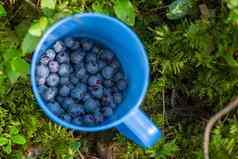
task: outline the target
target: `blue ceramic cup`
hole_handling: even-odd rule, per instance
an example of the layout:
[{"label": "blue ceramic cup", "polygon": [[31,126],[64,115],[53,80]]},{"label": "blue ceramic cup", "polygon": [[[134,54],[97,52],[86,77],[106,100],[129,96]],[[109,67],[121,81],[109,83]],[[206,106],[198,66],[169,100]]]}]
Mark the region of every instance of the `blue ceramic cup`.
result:
[{"label": "blue ceramic cup", "polygon": [[[115,127],[122,134],[143,147],[151,147],[160,137],[160,131],[140,109],[139,107],[146,93],[149,81],[149,67],[147,55],[142,44],[136,34],[132,31],[123,23],[111,17],[98,14],[87,13],[85,14],[77,14],[66,18],[58,22],[48,30],[40,41],[33,56],[31,71],[31,76],[33,91],[39,105],[48,117],[56,123],[66,128],[69,128],[78,131],[85,131],[92,132],[99,131]],[[124,71],[128,79],[128,88],[123,102],[120,104],[112,117],[101,124],[93,127],[80,126],[65,122],[50,112],[45,102],[40,96],[36,83],[36,78],[35,74],[37,62],[42,54],[58,40],[68,36],[73,37],[88,37],[96,40],[114,51],[122,65]]]}]

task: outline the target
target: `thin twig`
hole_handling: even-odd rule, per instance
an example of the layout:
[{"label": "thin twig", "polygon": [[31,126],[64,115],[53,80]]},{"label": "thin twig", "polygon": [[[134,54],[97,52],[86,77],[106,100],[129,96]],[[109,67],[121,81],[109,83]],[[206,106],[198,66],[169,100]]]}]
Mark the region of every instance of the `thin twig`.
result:
[{"label": "thin twig", "polygon": [[236,97],[233,101],[228,104],[225,108],[221,110],[212,117],[211,117],[206,126],[206,128],[204,134],[203,149],[204,147],[204,157],[205,159],[209,159],[209,145],[210,135],[212,128],[216,122],[220,119],[225,115],[230,112],[234,109],[238,107],[238,97]]}]

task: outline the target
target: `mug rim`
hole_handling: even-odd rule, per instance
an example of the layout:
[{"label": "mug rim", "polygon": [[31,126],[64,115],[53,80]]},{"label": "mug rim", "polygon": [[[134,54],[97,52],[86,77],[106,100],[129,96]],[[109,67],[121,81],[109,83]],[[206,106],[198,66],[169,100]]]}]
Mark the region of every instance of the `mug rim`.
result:
[{"label": "mug rim", "polygon": [[[115,127],[121,123],[122,123],[125,118],[130,114],[137,109],[139,109],[139,107],[142,102],[147,91],[148,86],[149,82],[149,65],[148,58],[146,52],[142,43],[136,34],[125,24],[117,19],[113,17],[97,13],[79,13],[64,18],[60,20],[54,24],[45,32],[43,36],[38,43],[36,48],[33,54],[31,68],[31,80],[33,92],[35,97],[37,101],[37,105],[40,106],[41,110],[45,113],[47,117],[59,125],[73,130],[77,130],[81,131],[92,132],[109,129],[110,128]],[[139,99],[133,107],[125,114],[116,120],[111,122],[104,125],[99,125],[90,127],[82,126],[77,126],[73,124],[66,122],[52,113],[42,99],[38,91],[37,85],[36,83],[35,72],[38,59],[37,58],[39,52],[44,42],[48,37],[49,34],[56,28],[65,23],[65,22],[74,18],[80,18],[82,17],[93,17],[106,19],[112,23],[116,23],[118,25],[131,35],[136,42],[140,51],[144,59],[145,70],[146,80],[143,86],[143,88],[139,97]]]}]

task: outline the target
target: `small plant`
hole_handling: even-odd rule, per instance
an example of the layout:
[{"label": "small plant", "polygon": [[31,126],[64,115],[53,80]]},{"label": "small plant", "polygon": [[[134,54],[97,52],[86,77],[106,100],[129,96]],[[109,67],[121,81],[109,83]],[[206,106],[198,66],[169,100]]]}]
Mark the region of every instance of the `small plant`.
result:
[{"label": "small plant", "polygon": [[[0,139],[0,146],[4,152],[7,152],[5,153],[10,154],[12,151],[12,145],[17,144],[22,145],[26,143],[26,140],[24,136],[20,134],[19,135],[19,130],[18,128],[14,126],[10,126],[9,128],[9,132],[1,134]],[[16,126],[16,123],[15,124]]]}]

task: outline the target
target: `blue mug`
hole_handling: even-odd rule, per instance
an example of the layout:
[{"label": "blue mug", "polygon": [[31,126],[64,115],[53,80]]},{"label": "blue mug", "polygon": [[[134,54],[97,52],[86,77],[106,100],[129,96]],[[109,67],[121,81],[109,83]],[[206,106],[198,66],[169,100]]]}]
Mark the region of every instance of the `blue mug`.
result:
[{"label": "blue mug", "polygon": [[[78,14],[65,18],[54,25],[46,32],[40,41],[34,53],[31,68],[31,78],[33,91],[39,105],[46,115],[54,122],[66,128],[78,131],[83,131],[92,132],[99,131],[115,127],[119,132],[144,148],[152,146],[160,137],[160,131],[140,109],[139,107],[146,93],[149,81],[149,67],[147,55],[141,42],[134,32],[121,22],[111,17],[103,15],[91,13],[87,13],[83,14]],[[122,65],[124,71],[128,79],[128,88],[123,102],[120,104],[112,117],[101,124],[93,127],[80,126],[68,123],[59,118],[50,111],[44,101],[41,97],[36,82],[36,77],[35,75],[37,62],[38,62],[41,55],[54,43],[58,40],[68,36],[75,37],[86,37],[94,39],[108,47],[114,51]]]}]

